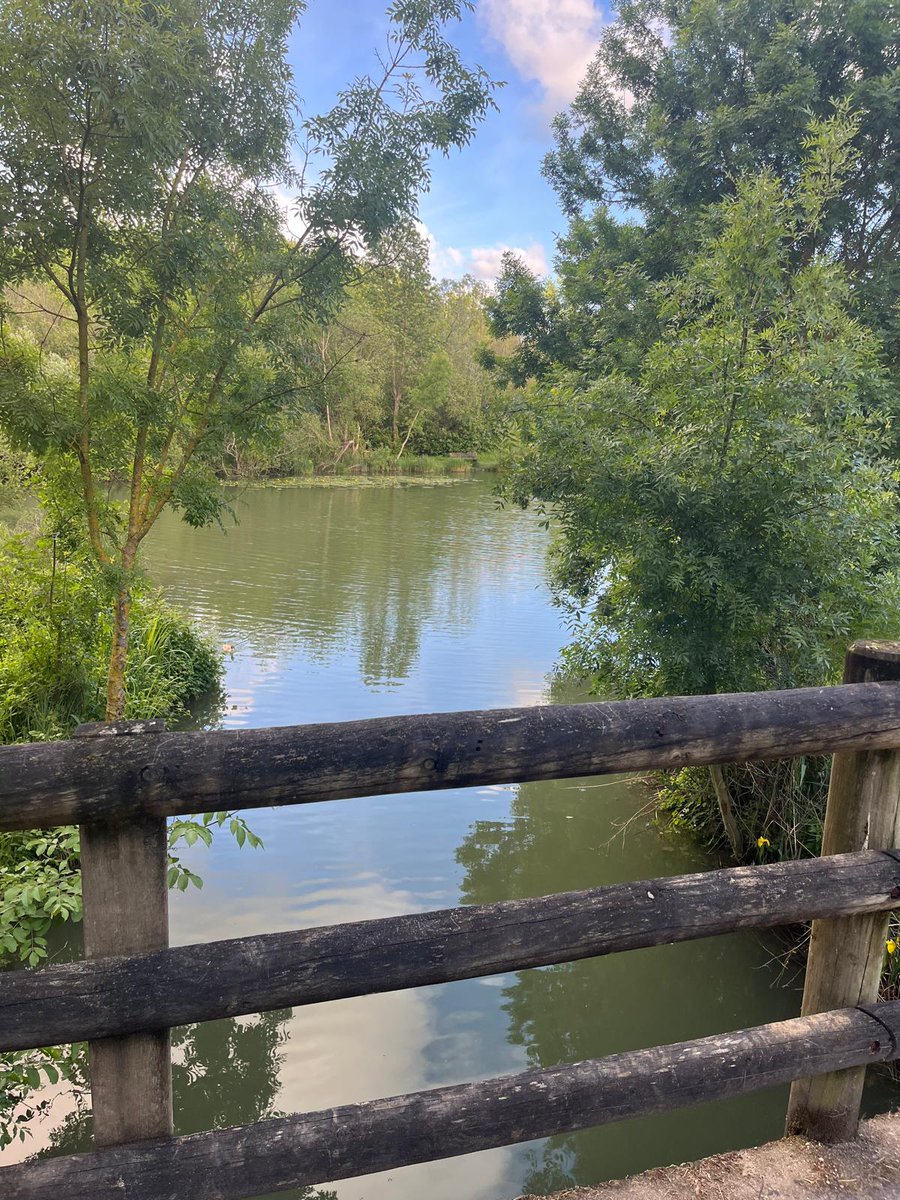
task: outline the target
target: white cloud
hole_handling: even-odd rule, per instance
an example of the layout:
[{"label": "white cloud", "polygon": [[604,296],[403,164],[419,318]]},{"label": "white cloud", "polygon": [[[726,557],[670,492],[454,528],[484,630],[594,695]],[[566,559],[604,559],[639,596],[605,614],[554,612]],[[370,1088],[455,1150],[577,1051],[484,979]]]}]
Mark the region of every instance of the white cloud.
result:
[{"label": "white cloud", "polygon": [[549,272],[545,249],[539,242],[535,241],[526,247],[518,247],[501,244],[491,247],[472,248],[469,252],[469,272],[479,279],[493,283],[500,273],[503,254],[510,251],[521,259],[530,270],[541,277]]},{"label": "white cloud", "polygon": [[480,9],[491,33],[503,46],[512,64],[523,78],[538,82],[543,89],[548,106],[554,109],[564,107],[573,99],[597,48],[604,23],[603,11],[590,0],[483,0]]},{"label": "white cloud", "polygon": [[545,249],[539,241],[533,241],[526,247],[498,243],[492,246],[474,247],[463,249],[452,246],[442,246],[427,225],[421,221],[416,221],[418,231],[428,245],[431,271],[436,278],[459,278],[466,273],[492,285],[501,271],[503,253],[512,252],[523,260],[530,270],[540,276],[547,275],[550,270]]},{"label": "white cloud", "polygon": [[432,273],[437,279],[448,278],[459,278],[466,274],[492,285],[500,273],[504,253],[511,252],[524,261],[531,271],[540,276],[548,275],[549,269],[546,252],[542,244],[535,241],[524,247],[497,244],[493,246],[474,247],[463,250],[452,246],[442,247],[430,239],[430,264]]}]

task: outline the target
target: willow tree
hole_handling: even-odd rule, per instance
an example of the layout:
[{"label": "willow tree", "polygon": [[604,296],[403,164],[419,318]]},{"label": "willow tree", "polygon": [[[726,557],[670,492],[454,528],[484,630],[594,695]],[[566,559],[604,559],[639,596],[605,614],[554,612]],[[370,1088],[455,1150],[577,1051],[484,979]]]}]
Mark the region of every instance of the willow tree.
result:
[{"label": "willow tree", "polygon": [[[466,66],[444,32],[469,0],[396,0],[389,10],[389,36],[375,75],[359,77],[323,116],[300,120],[286,55],[288,38],[305,5],[299,0],[167,0],[0,0],[0,283],[44,280],[58,297],[51,316],[72,329],[73,355],[57,357],[4,324],[0,349],[0,423],[12,441],[40,455],[58,508],[76,514],[110,587],[114,618],[105,713],[110,720],[124,716],[131,591],[141,544],[167,505],[197,527],[218,518],[220,505],[212,465],[225,437],[263,429],[305,383],[295,349],[300,331],[325,318],[373,245],[414,212],[417,194],[427,183],[429,154],[465,145],[490,102],[492,85],[483,72]],[[128,499],[117,502],[111,482],[124,485]]]}]

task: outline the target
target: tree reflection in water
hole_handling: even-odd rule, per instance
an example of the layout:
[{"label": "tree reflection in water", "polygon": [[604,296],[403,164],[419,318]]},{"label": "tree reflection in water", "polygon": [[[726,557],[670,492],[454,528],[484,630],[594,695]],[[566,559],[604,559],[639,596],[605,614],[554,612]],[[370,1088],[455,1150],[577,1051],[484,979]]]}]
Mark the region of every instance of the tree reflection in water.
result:
[{"label": "tree reflection in water", "polygon": [[[741,934],[518,972],[505,977],[502,998],[509,1044],[524,1047],[529,1066],[539,1068],[604,1056],[623,1051],[699,1037],[797,1015],[799,995],[790,988],[777,988],[770,949],[753,934]],[[711,865],[691,843],[661,834],[642,807],[649,800],[642,783],[603,778],[522,784],[516,791],[506,820],[476,820],[456,854],[465,873],[460,896],[465,903],[486,903],[706,869]],[[530,1147],[523,1192],[541,1194],[619,1177],[662,1163],[681,1162],[721,1150],[781,1136],[785,1094],[779,1091],[553,1138]]]},{"label": "tree reflection in water", "polygon": [[[176,1131],[179,1135],[248,1124],[282,1114],[274,1103],[279,1090],[280,1050],[288,1038],[287,1025],[292,1010],[284,1008],[254,1017],[207,1022],[173,1030],[173,1085]],[[51,1135],[49,1148],[40,1155],[59,1155],[91,1149],[91,1114],[85,1098],[86,1085],[75,1109]],[[283,1200],[335,1200],[335,1193],[308,1188],[278,1193]],[[86,1083],[86,1072],[81,1082]]]}]

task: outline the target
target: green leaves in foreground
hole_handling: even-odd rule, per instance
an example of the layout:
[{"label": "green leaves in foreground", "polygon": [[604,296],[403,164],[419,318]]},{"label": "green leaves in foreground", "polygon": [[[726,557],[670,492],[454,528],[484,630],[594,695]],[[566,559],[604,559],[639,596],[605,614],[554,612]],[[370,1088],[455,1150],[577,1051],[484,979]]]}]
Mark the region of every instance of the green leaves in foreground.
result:
[{"label": "green leaves in foreground", "polygon": [[80,920],[82,912],[78,830],[64,826],[58,829],[0,834],[0,958],[18,959],[30,966],[36,966],[47,957],[46,935],[54,921]]},{"label": "green leaves in foreground", "polygon": [[[38,966],[48,958],[48,934],[54,922],[79,922],[82,918],[79,830],[70,826],[51,830],[0,834],[0,964],[18,961],[30,967]],[[60,1082],[79,1088],[83,1086],[84,1047],[76,1045],[0,1055],[0,1149],[16,1140],[25,1140],[34,1121],[48,1114],[51,1098],[32,1099],[32,1094]],[[170,822],[168,886],[183,891],[191,885],[202,888],[202,879],[182,862],[175,851],[178,846],[211,845],[214,829],[227,828],[240,846],[262,847],[262,841],[237,814],[224,811]]]},{"label": "green leaves in foreground", "polygon": [[168,886],[184,892],[191,885],[202,889],[203,881],[182,863],[174,852],[176,846],[181,843],[190,848],[199,842],[208,847],[212,844],[214,829],[227,827],[240,848],[246,844],[254,849],[263,848],[263,842],[249,827],[244,819],[235,813],[226,811],[214,812],[195,817],[174,819],[169,826],[169,857]]},{"label": "green leaves in foreground", "polygon": [[0,1056],[0,1151],[15,1141],[25,1141],[29,1135],[31,1124],[49,1113],[52,1099],[46,1096],[38,1100],[32,1098],[34,1092],[64,1081],[70,1083],[81,1080],[85,1048],[79,1044],[67,1047],[49,1048]]}]

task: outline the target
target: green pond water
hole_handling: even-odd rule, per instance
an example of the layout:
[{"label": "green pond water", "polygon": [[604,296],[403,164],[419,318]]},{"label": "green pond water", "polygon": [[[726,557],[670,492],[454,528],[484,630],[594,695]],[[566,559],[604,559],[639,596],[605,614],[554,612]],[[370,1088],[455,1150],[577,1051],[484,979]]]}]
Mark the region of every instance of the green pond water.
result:
[{"label": "green pond water", "polygon": [[[547,535],[534,515],[499,509],[486,481],[469,480],[441,486],[263,488],[232,492],[239,523],[227,531],[193,531],[168,514],[153,536],[146,558],[154,579],[220,643],[230,644],[221,727],[236,728],[547,702],[549,674],[567,634],[544,581]],[[203,1025],[175,1032],[175,1099],[177,1132],[196,1131],[712,1034],[796,1015],[800,1003],[795,981],[783,978],[773,944],[748,933],[582,962]],[[204,889],[171,896],[171,935],[180,944],[512,898],[704,869],[710,862],[688,841],[658,832],[646,810],[649,795],[638,781],[600,778],[359,799],[255,812],[248,816],[266,849],[241,851],[228,836],[189,852],[189,865],[205,879]],[[331,1185],[340,1200],[507,1200],[524,1192],[544,1193],[766,1140],[781,1132],[787,1092],[779,1091]],[[88,1122],[71,1115],[54,1139],[56,1151],[87,1145]]]}]

